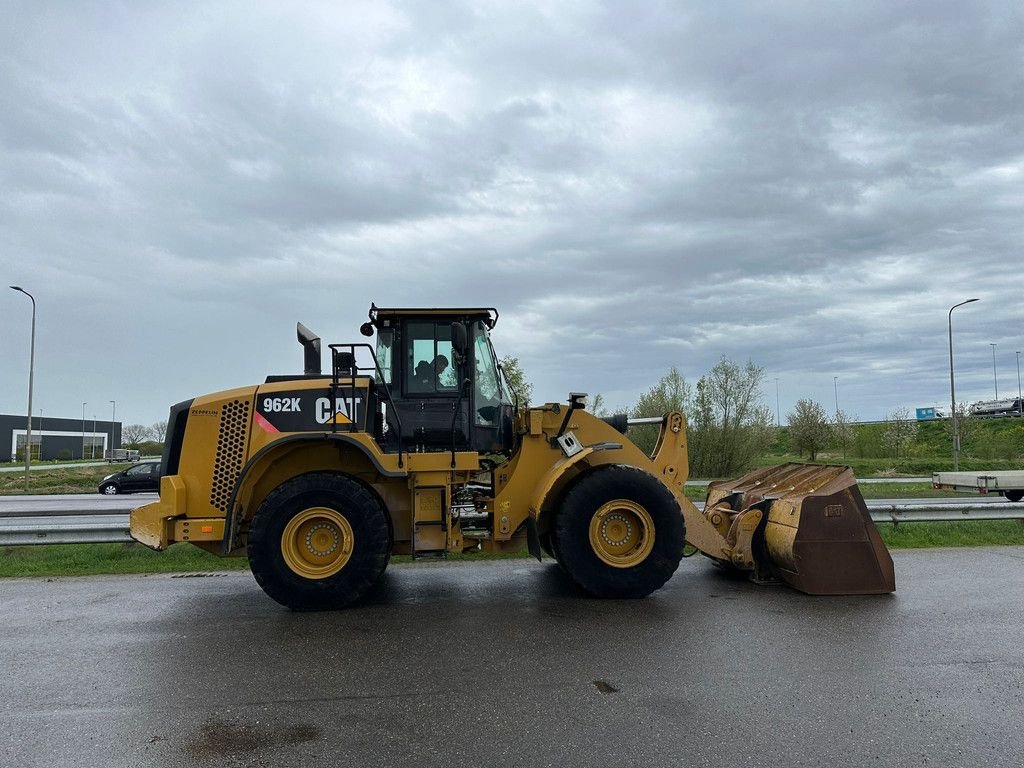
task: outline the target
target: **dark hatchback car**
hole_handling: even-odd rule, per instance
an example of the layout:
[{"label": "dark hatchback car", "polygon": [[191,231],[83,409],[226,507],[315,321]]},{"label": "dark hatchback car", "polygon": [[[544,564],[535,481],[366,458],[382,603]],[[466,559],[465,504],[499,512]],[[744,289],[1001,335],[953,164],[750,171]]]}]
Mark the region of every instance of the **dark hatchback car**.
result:
[{"label": "dark hatchback car", "polygon": [[139,492],[158,492],[161,475],[161,465],[160,461],[138,463],[120,472],[106,476],[99,485],[98,489],[101,494],[110,495]]}]

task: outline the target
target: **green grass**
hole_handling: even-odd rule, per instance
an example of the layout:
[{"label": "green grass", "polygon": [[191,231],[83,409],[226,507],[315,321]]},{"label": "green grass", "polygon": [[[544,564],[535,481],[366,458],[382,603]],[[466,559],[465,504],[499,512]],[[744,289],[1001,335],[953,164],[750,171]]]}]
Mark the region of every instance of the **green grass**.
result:
[{"label": "green grass", "polygon": [[994,520],[990,521],[936,522],[927,523],[921,522],[894,524],[879,524],[878,528],[886,545],[893,549],[927,548],[934,547],[961,547],[1003,545],[1024,545],[1024,522],[1017,520]]},{"label": "green grass", "polygon": [[245,558],[224,558],[215,556],[187,543],[174,544],[164,552],[157,552],[135,543],[112,544],[48,545],[0,548],[0,577],[93,575],[100,574],[129,574],[237,570],[249,567]]},{"label": "green grass", "polygon": [[[70,545],[50,545],[0,548],[0,577],[53,577],[110,574],[131,574],[207,572],[248,569],[246,558],[223,558],[212,555],[189,544],[181,543],[173,545],[165,552],[155,552],[137,543],[120,544]],[[884,524],[878,526],[883,539],[891,549],[1009,545],[1024,545],[1024,523],[1014,520],[953,522]],[[513,552],[452,555],[449,560],[467,562],[530,557],[525,550]],[[391,560],[396,564],[411,562],[409,555],[398,555]]]},{"label": "green grass", "polygon": [[[61,494],[96,493],[99,484],[103,477],[127,468],[130,464],[122,463],[88,467],[84,466],[42,470],[32,470],[29,475],[29,485],[28,494]],[[9,473],[0,473],[0,496],[26,494],[24,473],[13,472]]]}]

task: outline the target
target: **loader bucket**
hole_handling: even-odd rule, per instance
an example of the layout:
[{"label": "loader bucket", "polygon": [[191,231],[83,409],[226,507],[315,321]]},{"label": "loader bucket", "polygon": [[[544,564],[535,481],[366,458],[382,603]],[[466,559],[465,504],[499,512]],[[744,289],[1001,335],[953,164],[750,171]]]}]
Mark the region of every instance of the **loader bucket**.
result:
[{"label": "loader bucket", "polygon": [[797,464],[786,464],[749,473],[735,480],[715,482],[710,485],[705,509],[739,515],[753,507],[763,512],[762,535],[755,550],[755,575],[771,574],[806,594],[829,595],[883,594],[895,591],[895,577],[892,559],[868,512],[850,467]]}]

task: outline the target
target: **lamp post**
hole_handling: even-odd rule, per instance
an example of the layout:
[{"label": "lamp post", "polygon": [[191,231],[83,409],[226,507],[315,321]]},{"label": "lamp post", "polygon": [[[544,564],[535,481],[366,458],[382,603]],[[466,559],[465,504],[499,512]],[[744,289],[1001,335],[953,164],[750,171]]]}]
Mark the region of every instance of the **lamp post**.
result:
[{"label": "lamp post", "polygon": [[90,458],[93,459],[95,458],[95,447],[96,425],[96,416],[94,412],[93,419],[93,432],[90,441]]},{"label": "lamp post", "polygon": [[31,445],[32,427],[31,420],[33,389],[34,365],[35,328],[36,320],[36,301],[31,294],[19,286],[10,286],[10,288],[29,297],[32,303],[31,331],[30,342],[30,360],[28,394],[28,403],[26,437],[25,472],[25,490],[28,491],[31,460]]},{"label": "lamp post", "polygon": [[781,428],[781,423],[779,402],[779,378],[776,377],[775,380],[776,389],[777,411],[777,426]]},{"label": "lamp post", "polygon": [[[110,433],[110,441],[108,447],[109,451],[113,451],[114,447],[114,424],[116,420],[116,400],[111,400],[110,402],[112,406],[112,415]],[[110,456],[113,456],[112,452]]]},{"label": "lamp post", "polygon": [[44,410],[41,408],[39,410],[39,430],[40,452],[40,462],[44,459],[42,450],[43,446],[44,430],[43,418],[44,414]]},{"label": "lamp post", "polygon": [[1016,351],[1016,360],[1018,384],[1018,415],[1024,415],[1024,398],[1022,398],[1021,389],[1020,360],[1021,351]]},{"label": "lamp post", "polygon": [[85,416],[87,402],[83,402],[82,405],[83,410],[82,413],[82,448],[81,457],[84,461],[85,457],[85,426],[86,414]]},{"label": "lamp post", "polygon": [[834,384],[835,404],[835,414],[837,419],[838,417],[839,410],[838,405],[838,392],[837,385],[838,377],[833,375]]},{"label": "lamp post", "polygon": [[999,400],[997,379],[996,370],[996,343],[990,343],[989,345],[992,347],[993,365],[994,388],[995,396],[995,400]]},{"label": "lamp post", "polygon": [[980,299],[973,298],[952,306],[948,313],[948,321],[950,372],[951,402],[953,467],[954,471],[958,471],[958,465],[960,446],[958,427],[958,420],[956,406],[952,335],[952,325],[951,321],[952,311],[958,307],[978,301]]}]

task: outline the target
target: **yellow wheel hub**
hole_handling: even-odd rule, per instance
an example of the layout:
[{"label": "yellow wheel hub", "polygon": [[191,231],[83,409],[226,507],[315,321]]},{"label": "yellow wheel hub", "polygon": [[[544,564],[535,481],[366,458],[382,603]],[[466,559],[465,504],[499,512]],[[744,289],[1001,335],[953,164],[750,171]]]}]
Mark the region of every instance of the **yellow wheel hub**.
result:
[{"label": "yellow wheel hub", "polygon": [[654,522],[647,510],[641,505],[629,500],[619,499],[604,504],[595,513],[589,525],[589,539],[594,552],[600,560],[613,567],[626,568],[636,566],[645,560],[653,549],[655,534]]},{"label": "yellow wheel hub", "polygon": [[324,579],[338,573],[350,559],[354,544],[353,530],[347,519],[336,510],[323,507],[314,507],[302,511],[293,517],[286,526],[281,536],[281,549],[285,562],[294,573],[306,579]]}]

